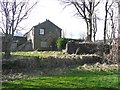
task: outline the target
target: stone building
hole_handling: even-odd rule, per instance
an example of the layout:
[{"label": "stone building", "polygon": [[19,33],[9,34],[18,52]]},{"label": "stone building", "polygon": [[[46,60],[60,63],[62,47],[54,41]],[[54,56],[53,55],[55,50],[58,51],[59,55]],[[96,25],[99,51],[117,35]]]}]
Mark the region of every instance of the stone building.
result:
[{"label": "stone building", "polygon": [[25,36],[27,37],[27,40],[32,42],[32,46],[33,50],[41,50],[39,51],[44,50],[56,50],[56,40],[61,37],[61,33],[62,29],[57,26],[49,20],[44,21],[43,23],[39,23],[38,25],[32,27],[31,30],[24,35]]}]

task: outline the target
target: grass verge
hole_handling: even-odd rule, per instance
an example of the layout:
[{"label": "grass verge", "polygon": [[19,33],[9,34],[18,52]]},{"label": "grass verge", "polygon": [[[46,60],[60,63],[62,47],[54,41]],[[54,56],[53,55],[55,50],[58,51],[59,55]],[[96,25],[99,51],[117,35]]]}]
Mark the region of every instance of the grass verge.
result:
[{"label": "grass verge", "polygon": [[4,82],[3,85],[3,90],[28,90],[28,88],[31,89],[39,89],[54,88],[52,89],[59,88],[63,89],[65,88],[69,88],[73,89],[77,88],[87,90],[109,90],[107,89],[112,90],[119,90],[118,85],[118,74],[112,73],[105,73],[99,74],[101,73],[90,72],[92,73],[81,73],[65,75],[53,76],[42,76],[31,78],[21,80],[17,80],[8,82]]}]

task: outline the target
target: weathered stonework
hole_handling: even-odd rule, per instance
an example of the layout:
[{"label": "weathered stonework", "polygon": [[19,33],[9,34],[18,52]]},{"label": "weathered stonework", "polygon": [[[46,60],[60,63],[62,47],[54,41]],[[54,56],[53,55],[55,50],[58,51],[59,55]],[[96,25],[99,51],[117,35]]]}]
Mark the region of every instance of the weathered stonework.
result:
[{"label": "weathered stonework", "polygon": [[[50,21],[48,20],[46,20],[46,21],[35,26],[27,33],[25,35],[27,38],[27,40],[31,40],[32,42],[32,46],[33,50],[42,50],[40,51],[45,50],[55,50],[56,48],[55,43],[56,45],[56,41],[60,36],[61,38],[61,30],[63,29],[61,29]],[[43,34],[40,34],[40,29],[43,29],[44,30]]]},{"label": "weathered stonework", "polygon": [[97,52],[97,45],[95,43],[89,42],[77,42],[69,41],[66,46],[66,52],[70,54],[95,54],[93,53]]}]

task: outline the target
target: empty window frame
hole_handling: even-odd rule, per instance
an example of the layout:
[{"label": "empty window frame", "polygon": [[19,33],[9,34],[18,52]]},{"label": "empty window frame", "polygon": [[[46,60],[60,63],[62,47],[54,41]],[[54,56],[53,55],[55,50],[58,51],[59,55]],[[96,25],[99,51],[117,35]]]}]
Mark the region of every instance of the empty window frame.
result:
[{"label": "empty window frame", "polygon": [[40,35],[44,35],[45,33],[45,29],[40,29]]}]

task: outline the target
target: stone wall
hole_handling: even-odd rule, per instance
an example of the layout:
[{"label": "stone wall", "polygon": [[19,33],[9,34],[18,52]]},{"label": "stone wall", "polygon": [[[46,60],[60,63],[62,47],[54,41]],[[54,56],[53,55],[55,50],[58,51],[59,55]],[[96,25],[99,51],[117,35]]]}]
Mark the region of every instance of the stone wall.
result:
[{"label": "stone wall", "polygon": [[97,52],[97,45],[95,43],[89,42],[77,42],[69,41],[66,45],[66,50],[65,51],[70,54],[95,54],[93,53]]},{"label": "stone wall", "polygon": [[23,44],[16,48],[17,51],[32,51],[33,50],[32,46],[32,42],[31,41],[27,41],[27,42]]},{"label": "stone wall", "polygon": [[92,55],[89,56],[85,55],[87,56],[82,56],[82,57],[78,55],[76,58],[74,55],[70,55],[72,56],[65,58],[67,57],[62,58],[54,57],[51,56],[47,58],[40,58],[42,59],[35,57],[25,57],[17,56],[12,58],[8,60],[4,60],[3,58],[2,66],[3,74],[14,73],[25,73],[29,72],[28,73],[33,71],[35,70],[47,68],[49,69],[56,68],[64,68],[69,67],[82,65],[87,64],[93,64],[98,63],[96,62],[102,63],[102,59],[98,56]]},{"label": "stone wall", "polygon": [[28,57],[16,56],[11,58],[6,60],[7,59],[3,59],[2,62],[2,74],[15,73],[25,73],[30,72],[38,68],[39,68],[40,61],[39,63],[40,59],[39,61],[36,57]]}]

